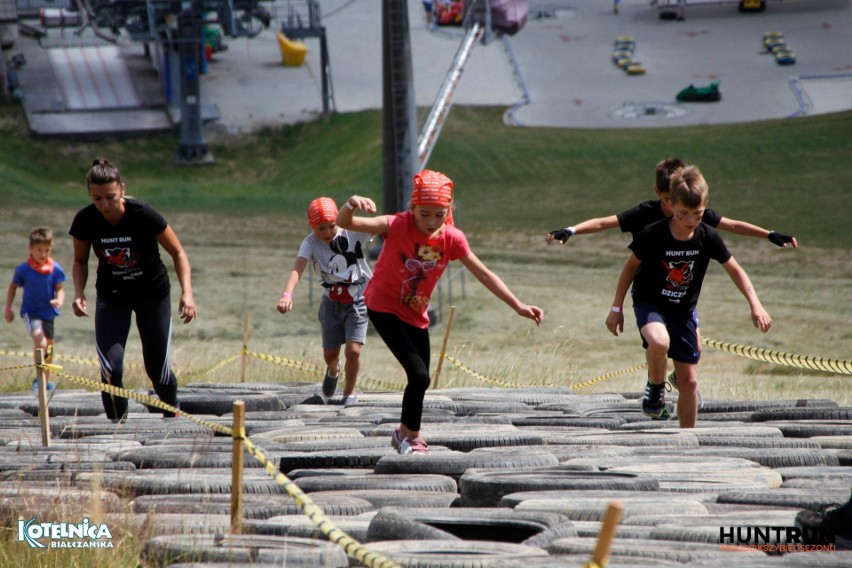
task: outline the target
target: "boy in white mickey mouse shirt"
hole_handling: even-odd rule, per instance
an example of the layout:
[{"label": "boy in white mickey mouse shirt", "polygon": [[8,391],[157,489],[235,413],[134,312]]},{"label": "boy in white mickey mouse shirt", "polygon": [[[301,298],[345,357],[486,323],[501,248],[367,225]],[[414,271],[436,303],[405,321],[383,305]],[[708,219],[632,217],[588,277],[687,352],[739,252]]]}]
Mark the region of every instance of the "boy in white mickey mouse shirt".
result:
[{"label": "boy in white mickey mouse shirt", "polygon": [[372,274],[363,253],[364,246],[373,236],[369,234],[350,231],[340,228],[336,224],[338,209],[334,201],[327,197],[320,197],[310,203],[307,214],[312,231],[303,241],[277,306],[278,312],[285,314],[293,309],[293,292],[308,263],[312,261],[314,272],[319,278],[324,289],[318,313],[318,318],[321,326],[323,355],[327,368],[322,387],[323,396],[326,400],[334,395],[341,372],[339,359],[341,348],[344,344],[344,385],[342,403],[345,407],[358,403],[355,388],[360,365],[360,351],[365,341],[368,321],[363,292]]}]

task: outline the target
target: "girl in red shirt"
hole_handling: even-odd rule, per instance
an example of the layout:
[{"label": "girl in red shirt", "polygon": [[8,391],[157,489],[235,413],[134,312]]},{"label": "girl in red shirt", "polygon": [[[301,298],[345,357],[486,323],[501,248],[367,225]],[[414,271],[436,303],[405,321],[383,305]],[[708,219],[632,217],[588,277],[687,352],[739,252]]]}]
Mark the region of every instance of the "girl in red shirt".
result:
[{"label": "girl in red shirt", "polygon": [[391,443],[400,453],[428,453],[428,446],[420,436],[423,402],[429,384],[430,344],[428,330],[427,308],[434,288],[450,261],[459,260],[486,288],[516,311],[518,315],[532,319],[539,325],[544,317],[541,308],[521,303],[498,276],[489,270],[472,252],[463,233],[452,224],[453,181],[444,174],[424,169],[415,176],[409,211],[374,217],[354,217],[355,209],[374,214],[378,210],[373,200],[355,195],[349,198],[338,214],[337,223],[341,228],[383,236],[384,244],[365,292],[369,318],[380,336],[405,370],[408,381],[403,396],[400,426],[393,433]]}]

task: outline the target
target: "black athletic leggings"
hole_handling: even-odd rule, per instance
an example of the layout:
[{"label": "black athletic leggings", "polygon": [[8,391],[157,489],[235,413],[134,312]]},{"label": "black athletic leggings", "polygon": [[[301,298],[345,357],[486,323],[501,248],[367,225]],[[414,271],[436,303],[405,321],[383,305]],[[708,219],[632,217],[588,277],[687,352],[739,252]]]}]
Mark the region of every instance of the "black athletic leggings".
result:
[{"label": "black athletic leggings", "polygon": [[[172,327],[170,300],[168,295],[161,298],[136,301],[97,297],[95,320],[96,347],[101,366],[101,381],[119,387],[123,387],[124,357],[131,321],[131,314],[135,311],[137,328],[140,336],[145,369],[159,398],[167,404],[174,406],[177,400],[177,381],[169,362]],[[102,399],[107,418],[120,419],[126,416],[128,403],[126,398],[102,392]],[[165,411],[164,416],[174,416]]]},{"label": "black athletic leggings", "polygon": [[401,423],[411,430],[420,431],[425,393],[430,384],[429,370],[430,360],[430,343],[428,329],[421,329],[404,322],[393,314],[368,310],[368,315],[376,330],[389,349],[405,370],[407,382],[402,401]]}]

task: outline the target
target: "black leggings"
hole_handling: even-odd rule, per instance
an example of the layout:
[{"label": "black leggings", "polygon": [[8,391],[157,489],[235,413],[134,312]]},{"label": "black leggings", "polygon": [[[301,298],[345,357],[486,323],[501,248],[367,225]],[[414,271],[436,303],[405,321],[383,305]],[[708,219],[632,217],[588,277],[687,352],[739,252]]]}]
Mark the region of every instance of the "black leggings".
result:
[{"label": "black leggings", "polygon": [[405,370],[407,382],[402,401],[401,423],[413,431],[420,431],[425,393],[430,384],[429,370],[430,360],[430,342],[428,329],[421,329],[404,322],[394,315],[368,309],[368,315],[376,330],[389,349]]},{"label": "black leggings", "polygon": [[[101,376],[102,382],[123,388],[124,359],[125,347],[130,329],[131,315],[135,311],[137,328],[140,336],[145,369],[160,400],[175,407],[177,400],[177,380],[170,368],[169,360],[172,328],[170,299],[167,295],[161,298],[137,301],[119,300],[98,296],[96,305],[95,322],[96,347],[101,366]],[[128,403],[126,398],[102,392],[102,399],[107,418],[120,419],[126,416]],[[174,416],[173,413],[164,412],[164,416]]]}]

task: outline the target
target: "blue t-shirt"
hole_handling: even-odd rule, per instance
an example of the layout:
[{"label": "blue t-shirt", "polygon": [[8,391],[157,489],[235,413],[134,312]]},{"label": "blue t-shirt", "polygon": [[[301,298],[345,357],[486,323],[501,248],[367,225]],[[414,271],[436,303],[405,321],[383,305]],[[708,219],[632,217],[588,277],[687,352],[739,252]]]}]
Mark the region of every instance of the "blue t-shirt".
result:
[{"label": "blue t-shirt", "polygon": [[49,274],[43,274],[35,270],[26,262],[16,267],[13,279],[13,283],[24,290],[20,313],[21,317],[28,316],[43,320],[52,320],[60,314],[59,310],[50,305],[50,301],[55,298],[56,286],[66,280],[66,276],[60,264],[54,261],[54,270]]}]

